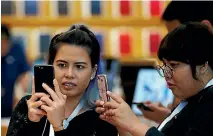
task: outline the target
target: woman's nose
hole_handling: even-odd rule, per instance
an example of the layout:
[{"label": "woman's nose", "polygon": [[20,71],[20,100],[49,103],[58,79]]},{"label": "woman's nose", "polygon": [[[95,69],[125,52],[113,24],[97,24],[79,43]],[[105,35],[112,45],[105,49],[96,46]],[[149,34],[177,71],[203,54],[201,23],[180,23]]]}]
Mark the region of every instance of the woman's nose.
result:
[{"label": "woman's nose", "polygon": [[74,78],[75,77],[74,70],[72,68],[68,68],[65,74],[65,77],[68,78]]}]

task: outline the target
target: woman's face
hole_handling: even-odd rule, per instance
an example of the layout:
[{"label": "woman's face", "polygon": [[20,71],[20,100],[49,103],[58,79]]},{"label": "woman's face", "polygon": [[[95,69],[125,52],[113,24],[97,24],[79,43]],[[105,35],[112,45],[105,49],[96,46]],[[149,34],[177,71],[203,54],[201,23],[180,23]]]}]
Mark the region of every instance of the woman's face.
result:
[{"label": "woman's face", "polygon": [[67,44],[62,43],[62,44],[58,50],[58,51],[54,60],[53,67],[54,65],[55,77],[59,84],[60,89],[63,94],[68,96],[69,97],[82,96],[89,84],[92,73],[92,67],[90,57],[88,53],[84,48]]},{"label": "woman's face", "polygon": [[170,67],[172,70],[172,77],[169,77],[165,75],[165,78],[168,86],[172,91],[174,95],[178,98],[183,100],[188,98],[196,94],[203,86],[202,82],[193,78],[191,68],[189,64],[184,63],[177,61],[168,61],[165,59],[163,59],[165,65]]}]

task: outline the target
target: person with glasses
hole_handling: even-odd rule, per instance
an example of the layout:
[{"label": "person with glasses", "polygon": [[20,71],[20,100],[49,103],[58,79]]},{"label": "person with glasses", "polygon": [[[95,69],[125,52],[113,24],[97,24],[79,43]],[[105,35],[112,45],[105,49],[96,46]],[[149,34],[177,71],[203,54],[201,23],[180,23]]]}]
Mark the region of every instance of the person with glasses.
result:
[{"label": "person with glasses", "polygon": [[106,103],[102,101],[96,101],[96,112],[101,113],[100,118],[114,125],[118,128],[135,136],[212,136],[213,134],[213,85],[213,59],[212,55],[213,47],[213,34],[206,25],[194,22],[189,22],[191,23],[182,24],[165,36],[161,42],[158,52],[158,58],[164,63],[156,68],[161,75],[164,76],[168,86],[172,91],[175,97],[181,99],[181,102],[158,127],[149,127],[138,119],[126,102],[120,97],[110,92],[107,94],[114,100]]},{"label": "person with glasses", "polygon": [[[197,21],[202,23],[208,26],[209,30],[213,32],[213,14],[212,16],[213,10],[213,1],[171,1],[166,8],[161,18],[166,27],[168,31],[169,32],[173,30],[178,26],[181,24],[191,21]],[[138,108],[143,112],[143,116],[148,119],[154,121],[158,123],[160,123],[170,114],[172,109],[177,106],[180,102],[180,100],[176,97],[175,97],[173,102],[167,107],[165,107],[159,103],[153,103],[149,101],[143,103],[145,103],[151,110],[152,108],[152,112],[143,109],[139,107]]]}]

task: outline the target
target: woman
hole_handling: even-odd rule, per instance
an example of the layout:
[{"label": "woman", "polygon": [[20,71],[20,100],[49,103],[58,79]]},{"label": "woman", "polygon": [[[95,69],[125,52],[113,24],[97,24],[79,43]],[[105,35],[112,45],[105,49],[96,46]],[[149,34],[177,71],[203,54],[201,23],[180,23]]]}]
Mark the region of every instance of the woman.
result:
[{"label": "woman", "polygon": [[158,56],[161,61],[163,61],[163,66],[158,66],[158,70],[165,78],[168,86],[176,97],[182,100],[181,102],[164,121],[160,124],[158,128],[152,127],[150,128],[143,123],[142,124],[133,113],[128,105],[119,97],[109,92],[108,95],[115,101],[104,103],[101,101],[96,102],[97,107],[96,112],[102,113],[99,117],[108,122],[123,130],[129,132],[134,136],[205,136],[212,136],[213,134],[213,96],[213,59],[212,55],[213,47],[213,34],[209,31],[207,27],[199,23],[186,23],[188,24],[181,25],[177,28],[165,36],[160,45]]},{"label": "woman", "polygon": [[42,93],[36,93],[35,89],[32,87],[33,96],[26,96],[22,98],[16,107],[11,118],[7,134],[9,136],[54,136],[63,136],[67,135],[76,136],[117,136],[117,129],[109,123],[99,119],[99,114],[95,113],[92,97],[98,95],[98,92],[91,92],[89,88],[94,84],[95,78],[98,68],[100,56],[100,46],[94,34],[83,25],[75,25],[68,31],[64,33],[56,35],[51,41],[49,49],[49,54],[48,63],[54,66],[55,79],[53,80],[54,86],[54,91],[44,83],[42,85],[49,95]]}]

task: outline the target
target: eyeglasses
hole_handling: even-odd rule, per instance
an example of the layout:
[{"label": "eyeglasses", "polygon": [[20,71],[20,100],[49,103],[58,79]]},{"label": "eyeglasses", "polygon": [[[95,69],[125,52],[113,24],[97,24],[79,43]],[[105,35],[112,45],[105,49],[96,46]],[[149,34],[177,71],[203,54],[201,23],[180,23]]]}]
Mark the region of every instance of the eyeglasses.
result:
[{"label": "eyeglasses", "polygon": [[173,76],[173,71],[174,71],[171,67],[167,65],[163,65],[163,66],[158,65],[157,64],[156,69],[160,75],[160,76],[170,78],[174,77]]}]

